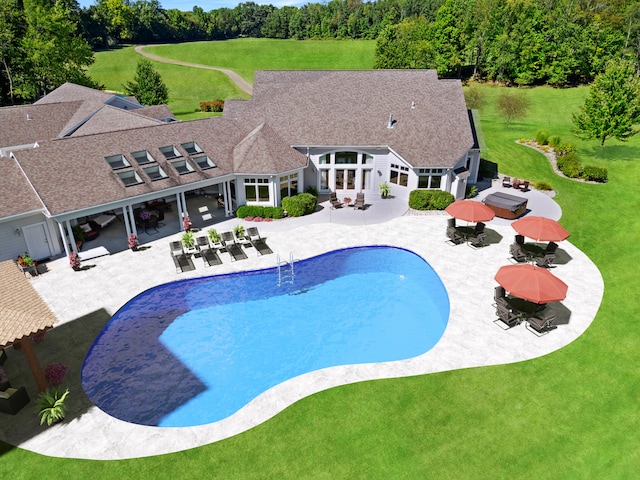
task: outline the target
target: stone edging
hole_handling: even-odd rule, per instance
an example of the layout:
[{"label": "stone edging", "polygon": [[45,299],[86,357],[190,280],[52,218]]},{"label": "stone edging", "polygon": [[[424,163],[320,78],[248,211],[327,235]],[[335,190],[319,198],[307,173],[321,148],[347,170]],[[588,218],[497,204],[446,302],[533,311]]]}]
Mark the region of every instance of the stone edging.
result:
[{"label": "stone edging", "polygon": [[579,178],[572,178],[565,175],[557,166],[557,159],[555,153],[553,149],[545,150],[540,147],[535,140],[525,141],[517,140],[516,143],[523,146],[533,149],[544,155],[548,159],[551,166],[554,172],[559,176],[566,179],[583,183],[594,184],[601,184],[604,182],[599,182],[587,180]]}]

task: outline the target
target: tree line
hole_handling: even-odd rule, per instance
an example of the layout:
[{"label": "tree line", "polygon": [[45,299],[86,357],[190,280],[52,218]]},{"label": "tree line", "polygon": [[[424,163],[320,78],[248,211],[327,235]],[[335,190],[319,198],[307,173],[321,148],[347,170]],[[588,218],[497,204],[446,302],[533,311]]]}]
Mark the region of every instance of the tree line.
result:
[{"label": "tree line", "polygon": [[377,39],[375,68],[435,68],[442,77],[467,77],[523,85],[547,84],[560,86],[591,82],[611,58],[632,57],[637,64],[640,57],[640,0],[431,0],[335,0],[296,7],[277,7],[247,2],[206,12],[198,6],[186,12],[175,9],[163,9],[159,0],[100,0],[86,8],[80,8],[76,0],[0,0],[0,103],[5,104],[32,100],[66,81],[94,86],[84,72],[93,60],[92,51],[129,43],[163,43],[228,39],[244,37],[294,39]]}]

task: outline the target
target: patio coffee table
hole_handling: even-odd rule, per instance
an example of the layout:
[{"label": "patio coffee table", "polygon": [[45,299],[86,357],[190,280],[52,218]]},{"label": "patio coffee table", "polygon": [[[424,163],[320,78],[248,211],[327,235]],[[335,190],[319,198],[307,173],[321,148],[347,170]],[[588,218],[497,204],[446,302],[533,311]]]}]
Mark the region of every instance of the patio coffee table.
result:
[{"label": "patio coffee table", "polygon": [[527,198],[521,197],[500,192],[489,194],[482,202],[495,212],[496,216],[507,219],[513,219],[517,218],[525,213],[528,200]]}]

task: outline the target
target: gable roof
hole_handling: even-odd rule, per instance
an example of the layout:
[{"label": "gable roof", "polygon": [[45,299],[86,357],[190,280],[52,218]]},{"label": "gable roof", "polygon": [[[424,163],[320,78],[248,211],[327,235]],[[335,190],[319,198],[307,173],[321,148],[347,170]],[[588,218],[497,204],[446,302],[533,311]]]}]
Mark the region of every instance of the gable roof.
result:
[{"label": "gable roof", "polygon": [[107,105],[103,105],[98,111],[93,114],[75,130],[68,136],[81,136],[109,132],[114,132],[139,128],[161,124],[161,121],[147,116],[138,114],[137,111],[126,111]]},{"label": "gable roof", "polygon": [[[253,97],[250,101],[232,101],[225,104],[224,117],[234,118],[241,122],[263,122],[270,126],[282,137],[300,146],[388,146],[414,166],[454,166],[474,143],[460,80],[439,80],[434,70],[374,70],[370,71],[259,71],[255,73]],[[393,128],[388,128],[390,114],[393,119]]]},{"label": "gable roof", "polygon": [[42,203],[23,174],[15,160],[10,157],[4,157],[0,159],[0,173],[1,177],[0,198],[0,218],[5,218],[30,212],[42,210],[44,207]]},{"label": "gable roof", "polygon": [[262,123],[246,136],[233,150],[233,164],[235,173],[256,174],[274,174],[298,168],[307,163],[305,156],[294,149],[281,138],[272,127]]}]

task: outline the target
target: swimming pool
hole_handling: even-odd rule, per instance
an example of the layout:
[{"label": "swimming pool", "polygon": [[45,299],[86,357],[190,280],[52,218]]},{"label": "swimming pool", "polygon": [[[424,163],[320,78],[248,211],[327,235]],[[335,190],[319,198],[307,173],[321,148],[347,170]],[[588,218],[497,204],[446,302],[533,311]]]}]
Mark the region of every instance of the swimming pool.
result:
[{"label": "swimming pool", "polygon": [[276,268],[178,281],[152,288],[132,299],[117,312],[96,339],[85,359],[82,369],[82,386],[92,402],[108,414],[131,423],[166,427],[202,425],[227,418],[270,388],[297,376],[318,370],[343,365],[397,361],[421,355],[433,347],[444,333],[449,315],[449,301],[443,284],[428,263],[414,253],[399,248],[375,246],[344,249],[296,262],[294,283],[279,286]]}]

